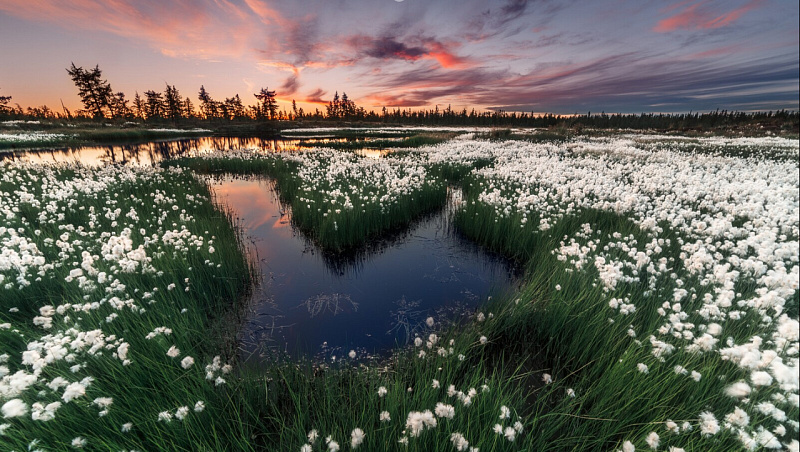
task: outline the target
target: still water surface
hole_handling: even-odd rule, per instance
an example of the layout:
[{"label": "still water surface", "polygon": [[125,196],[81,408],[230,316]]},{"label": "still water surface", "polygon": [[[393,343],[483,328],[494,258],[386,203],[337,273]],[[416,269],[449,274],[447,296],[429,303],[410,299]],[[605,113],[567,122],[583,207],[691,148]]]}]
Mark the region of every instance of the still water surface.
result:
[{"label": "still water surface", "polygon": [[[333,142],[352,141],[370,141],[374,138],[345,138],[323,137],[296,139],[276,139],[229,137],[201,137],[172,140],[160,140],[142,143],[71,147],[42,150],[0,152],[0,160],[17,160],[43,163],[76,162],[94,166],[114,163],[127,164],[152,165],[166,159],[203,154],[231,149],[254,149],[263,152],[296,151]],[[375,154],[380,155],[380,151],[364,150],[365,154]]]},{"label": "still water surface", "polygon": [[352,256],[326,255],[293,228],[287,208],[280,203],[272,185],[268,180],[225,177],[214,181],[212,187],[218,201],[232,208],[249,239],[263,275],[261,285],[256,288],[241,331],[240,342],[243,360],[263,360],[283,351],[292,355],[317,355],[327,359],[354,350],[361,356],[380,353],[413,339],[416,334],[426,332],[425,320],[430,316],[438,323],[457,320],[459,316],[472,311],[491,295],[511,292],[516,284],[515,270],[509,262],[489,253],[457,234],[451,227],[452,206],[416,222],[407,231],[375,242]]},{"label": "still water surface", "polygon": [[[377,240],[349,255],[334,255],[323,252],[292,226],[290,210],[280,202],[269,179],[223,176],[210,179],[217,201],[232,209],[250,247],[251,258],[256,259],[262,275],[246,311],[239,335],[241,360],[254,364],[287,353],[292,356],[313,356],[326,360],[347,355],[350,350],[355,350],[360,358],[383,353],[428,331],[425,320],[433,316],[437,327],[471,312],[491,295],[509,293],[516,288],[518,273],[511,263],[482,249],[453,230],[451,219],[453,204],[418,221],[405,231]],[[80,162],[89,166],[116,163],[151,165],[166,159],[229,149],[251,148],[266,152],[302,150],[298,140],[206,137],[123,145],[97,146],[19,153],[0,154],[0,158],[44,162]],[[365,150],[362,155],[380,159],[383,151]],[[328,137],[313,145],[324,146]]]}]

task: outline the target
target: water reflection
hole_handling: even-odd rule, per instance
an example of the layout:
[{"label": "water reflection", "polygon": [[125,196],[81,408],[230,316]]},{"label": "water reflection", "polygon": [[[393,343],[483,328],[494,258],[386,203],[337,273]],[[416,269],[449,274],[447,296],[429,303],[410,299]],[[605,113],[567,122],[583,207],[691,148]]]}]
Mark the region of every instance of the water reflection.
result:
[{"label": "water reflection", "polygon": [[253,363],[275,356],[279,352],[300,355],[324,354],[326,358],[356,350],[361,354],[381,353],[406,342],[425,330],[425,318],[433,316],[439,321],[454,318],[473,309],[491,294],[509,292],[515,288],[516,274],[510,263],[481,249],[452,230],[451,209],[446,209],[422,219],[403,232],[397,232],[345,257],[323,253],[292,226],[290,212],[280,201],[271,182],[263,179],[225,176],[211,180],[218,201],[232,208],[252,245],[251,254],[258,262],[264,279],[254,292],[253,299],[241,329],[240,344],[243,360]]},{"label": "water reflection", "polygon": [[[349,141],[369,141],[375,138],[345,138],[323,137],[299,139],[284,139],[278,138],[270,139],[251,137],[202,137],[186,139],[163,140],[140,143],[71,147],[43,150],[24,150],[0,153],[0,160],[17,160],[41,163],[79,162],[85,165],[100,166],[111,163],[146,165],[152,165],[163,160],[185,156],[191,156],[231,149],[252,149],[264,152],[295,151],[333,143]],[[381,151],[375,151],[369,156],[382,156]]]}]

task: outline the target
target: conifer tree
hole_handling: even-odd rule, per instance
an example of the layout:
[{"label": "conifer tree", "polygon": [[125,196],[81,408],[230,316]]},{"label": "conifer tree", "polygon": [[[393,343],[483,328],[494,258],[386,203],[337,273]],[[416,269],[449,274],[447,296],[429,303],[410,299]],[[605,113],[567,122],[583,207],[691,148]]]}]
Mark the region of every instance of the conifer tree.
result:
[{"label": "conifer tree", "polygon": [[101,118],[106,117],[107,112],[113,115],[111,107],[113,92],[110,85],[107,81],[102,79],[102,72],[97,64],[94,69],[89,70],[85,70],[81,67],[76,67],[73,62],[70,68],[66,69],[78,89],[80,98],[86,109],[96,118]]},{"label": "conifer tree", "polygon": [[146,108],[145,103],[137,91],[136,90],[135,96],[133,100],[133,113],[134,117],[139,118],[143,120],[145,119],[145,112]]},{"label": "conifer tree", "polygon": [[8,104],[12,98],[12,96],[0,96],[0,114],[4,114],[9,112],[11,111],[8,106]]},{"label": "conifer tree", "polygon": [[160,118],[164,118],[164,100],[162,95],[160,92],[156,92],[152,90],[149,90],[144,93],[146,98],[145,109],[146,119]]},{"label": "conifer tree", "polygon": [[183,103],[180,94],[174,85],[171,86],[167,83],[164,95],[164,112],[167,118],[175,122],[182,118]]},{"label": "conifer tree", "polygon": [[266,88],[262,88],[259,93],[254,95],[260,102],[260,111],[262,115],[268,119],[277,119],[276,115],[278,107],[275,99],[276,93],[275,91],[271,91]]},{"label": "conifer tree", "polygon": [[214,101],[206,90],[202,84],[200,90],[198,94],[198,98],[200,102],[200,106],[199,106],[201,114],[207,119],[214,119],[217,115],[217,102]]}]

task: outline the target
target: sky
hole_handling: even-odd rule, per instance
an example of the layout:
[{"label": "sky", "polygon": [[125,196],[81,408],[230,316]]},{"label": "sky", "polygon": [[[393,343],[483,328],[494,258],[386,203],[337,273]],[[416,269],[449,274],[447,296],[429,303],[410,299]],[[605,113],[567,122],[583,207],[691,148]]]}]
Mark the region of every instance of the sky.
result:
[{"label": "sky", "polygon": [[107,0],[0,0],[0,94],[23,106],[80,107],[77,92],[65,70],[72,63],[89,69],[98,64],[115,91],[124,91],[130,99],[136,91],[163,90],[167,83],[195,100],[201,84],[217,101],[239,94],[246,103],[255,103],[254,93],[265,87],[276,91],[281,106],[294,100],[307,111],[322,110],[335,93],[345,93],[364,108],[440,108],[519,111],[564,114],[598,112],[621,113],[799,109],[800,88],[799,37],[800,9],[794,0],[701,0],[659,1],[633,0],[574,1],[564,0]]}]

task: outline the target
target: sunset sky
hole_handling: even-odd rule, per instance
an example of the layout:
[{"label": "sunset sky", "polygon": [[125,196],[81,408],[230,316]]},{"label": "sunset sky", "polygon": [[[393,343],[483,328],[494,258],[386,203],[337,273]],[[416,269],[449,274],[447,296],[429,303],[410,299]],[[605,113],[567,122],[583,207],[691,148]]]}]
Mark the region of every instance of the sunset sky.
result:
[{"label": "sunset sky", "polygon": [[798,59],[799,10],[796,1],[772,0],[597,1],[347,0],[73,0],[0,0],[0,92],[25,107],[38,105],[80,107],[77,93],[65,70],[71,62],[88,68],[98,64],[115,91],[124,91],[131,99],[135,91],[162,90],[167,82],[195,100],[201,83],[218,101],[238,93],[246,103],[254,103],[253,93],[264,87],[276,90],[281,103],[297,99],[298,105],[312,111],[343,91],[365,108],[398,107],[447,107],[565,113],[582,112],[679,112],[721,109],[738,110],[798,109],[800,70]]}]

